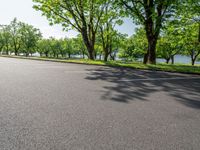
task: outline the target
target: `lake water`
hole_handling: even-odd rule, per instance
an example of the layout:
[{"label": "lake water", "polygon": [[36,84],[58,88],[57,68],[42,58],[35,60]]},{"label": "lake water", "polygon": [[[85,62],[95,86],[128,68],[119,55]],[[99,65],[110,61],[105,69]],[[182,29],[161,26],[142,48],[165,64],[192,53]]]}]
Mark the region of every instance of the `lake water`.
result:
[{"label": "lake water", "polygon": [[[187,64],[191,64],[191,58],[189,56],[177,55],[176,54],[174,61],[176,63]],[[158,57],[157,62],[161,63],[165,63],[167,61],[164,59],[159,59]],[[78,58],[82,58],[82,56],[78,55],[72,57]],[[39,53],[35,53],[34,56],[39,56]],[[200,61],[196,61],[195,64],[200,64]],[[139,61],[142,61],[142,59],[139,59]]]},{"label": "lake water", "polygon": [[[191,58],[187,56],[180,55],[176,55],[174,60],[176,64],[177,63],[188,64],[191,64]],[[167,62],[163,59],[156,59],[158,60],[156,61],[161,63],[162,62]],[[196,61],[195,64],[200,64],[200,61]]]}]

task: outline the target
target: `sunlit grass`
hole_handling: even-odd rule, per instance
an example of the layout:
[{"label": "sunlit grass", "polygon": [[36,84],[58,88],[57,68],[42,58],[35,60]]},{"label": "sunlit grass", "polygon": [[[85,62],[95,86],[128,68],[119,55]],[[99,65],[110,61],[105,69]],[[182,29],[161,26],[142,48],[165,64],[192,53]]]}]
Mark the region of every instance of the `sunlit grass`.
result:
[{"label": "sunlit grass", "polygon": [[143,69],[154,70],[165,71],[174,72],[189,73],[193,73],[200,74],[200,65],[190,66],[192,65],[182,64],[177,64],[173,65],[169,64],[159,63],[156,65],[149,65],[151,64],[145,65],[139,62],[132,62],[127,63],[119,61],[110,61],[106,62],[97,60],[96,61],[85,59],[58,59],[52,58],[36,57],[32,57],[14,56],[5,56],[3,57],[8,57],[24,59],[38,60],[45,61],[49,61],[67,63],[74,63],[92,65],[102,65],[116,67],[125,67],[137,69]]}]

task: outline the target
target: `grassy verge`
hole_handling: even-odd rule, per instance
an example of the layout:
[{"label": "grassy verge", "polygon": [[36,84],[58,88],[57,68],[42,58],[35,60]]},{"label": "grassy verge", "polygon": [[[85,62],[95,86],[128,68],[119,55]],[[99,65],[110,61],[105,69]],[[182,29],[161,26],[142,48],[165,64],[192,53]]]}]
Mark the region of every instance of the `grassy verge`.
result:
[{"label": "grassy verge", "polygon": [[130,63],[125,63],[118,61],[111,61],[107,62],[101,61],[95,61],[83,59],[59,59],[51,58],[33,57],[13,56],[1,56],[4,57],[15,58],[24,59],[37,60],[44,61],[48,61],[66,63],[75,63],[79,64],[96,65],[100,65],[116,67],[124,67],[136,69],[141,69],[150,70],[161,71],[176,72],[185,73],[200,74],[200,66],[196,66],[186,65],[181,64],[169,65],[161,63],[160,63],[156,65],[145,65],[141,63],[136,62]]}]

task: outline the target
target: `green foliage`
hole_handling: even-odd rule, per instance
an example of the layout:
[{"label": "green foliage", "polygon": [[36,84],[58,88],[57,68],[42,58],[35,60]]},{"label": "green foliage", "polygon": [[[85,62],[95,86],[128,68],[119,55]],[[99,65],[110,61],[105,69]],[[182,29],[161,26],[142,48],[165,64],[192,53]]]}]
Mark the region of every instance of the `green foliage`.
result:
[{"label": "green foliage", "polygon": [[183,46],[184,42],[183,39],[185,35],[184,34],[182,31],[182,28],[178,28],[180,27],[175,24],[176,23],[171,22],[170,24],[169,22],[163,30],[159,40],[158,39],[157,51],[158,53],[156,54],[160,57],[165,59],[167,64],[168,62],[169,64],[170,58],[172,61],[173,64],[174,62],[174,56],[178,54],[183,54]]},{"label": "green foliage", "polygon": [[118,1],[117,1],[119,6],[122,6],[122,11],[132,18],[135,23],[139,25],[142,25],[145,30],[147,39],[148,41],[148,48],[144,58],[144,63],[156,64],[156,46],[160,31],[165,21],[174,14],[176,1],[170,0],[147,0],[143,1],[139,0],[120,0]]},{"label": "green foliage", "polygon": [[35,28],[31,25],[29,25],[24,23],[20,23],[20,27],[21,27],[19,31],[21,33],[21,37],[22,45],[20,50],[21,52],[26,54],[26,56],[29,56],[29,54],[32,54],[36,52],[36,49],[37,43],[41,38],[42,36],[40,31],[38,31],[40,30]]},{"label": "green foliage", "polygon": [[12,53],[16,54],[14,55],[18,55],[21,53],[25,54],[28,56],[29,54],[33,54],[35,52],[38,40],[42,37],[42,36],[39,30],[30,25],[26,24],[22,22],[18,22],[16,18],[8,25],[5,25],[1,26],[0,31],[0,43],[1,41],[0,47],[3,54],[7,54],[8,55]]},{"label": "green foliage", "polygon": [[77,30],[82,36],[84,43],[87,48],[89,56],[90,59],[94,59],[94,49],[97,31],[99,27],[99,24],[104,14],[105,7],[108,5],[108,0],[33,0],[35,3],[34,9],[42,11],[43,15],[45,15],[49,21],[51,25],[56,24],[60,24],[62,25],[64,30],[68,30],[73,29]]},{"label": "green foliage", "polygon": [[2,52],[8,55],[10,50],[11,35],[10,31],[10,27],[11,26],[5,25],[3,26],[2,27],[1,32],[2,40],[3,44],[2,42],[2,48],[3,48]]},{"label": "green foliage", "polygon": [[146,52],[148,48],[148,42],[146,38],[146,34],[144,29],[142,28],[138,28],[140,29],[136,29],[136,32],[131,39],[131,43],[133,43],[135,48],[134,53],[135,57],[140,57],[144,56],[144,55]]},{"label": "green foliage", "polygon": [[136,29],[136,33],[130,37],[131,38],[126,39],[125,44],[125,48],[123,49],[121,49],[119,57],[123,58],[127,60],[135,60],[139,58],[142,58],[144,55],[148,47],[148,43],[146,39],[146,37],[145,30],[142,28],[138,28],[140,29]]},{"label": "green foliage", "polygon": [[[71,55],[76,55],[81,53],[80,47],[81,43],[77,43],[78,39],[76,38],[72,38],[56,39],[52,37],[48,39],[43,39],[38,42],[37,48],[37,52],[39,52],[41,56],[49,57],[64,58],[70,58],[73,56]],[[84,45],[83,42],[82,45]]]},{"label": "green foliage", "polygon": [[173,72],[189,73],[200,74],[200,66],[193,66],[180,64],[172,65],[164,64],[160,63],[156,65],[152,65],[150,64],[146,65],[141,63],[135,62],[128,63],[124,63],[120,61],[107,61],[109,62],[101,61],[94,61],[87,59],[67,59],[69,60],[64,59],[46,58],[36,57],[32,57],[26,58],[28,57],[10,56],[5,56],[8,57],[24,59],[27,59],[44,61],[48,61],[66,63],[74,63],[92,65],[101,65],[117,67],[123,67],[137,69],[154,70],[166,71]]},{"label": "green foliage", "polygon": [[49,57],[49,54],[51,50],[51,45],[50,47],[51,42],[50,39],[42,39],[38,42],[37,46],[37,50],[40,54],[40,56],[46,55],[45,56],[45,57]]},{"label": "green foliage", "polygon": [[200,24],[196,23],[193,24],[188,26],[185,26],[184,30],[183,28],[183,32],[185,36],[183,40],[184,40],[184,54],[189,55],[190,55],[192,64],[193,66],[195,62],[198,57],[199,57],[200,53],[200,42],[198,38],[198,32],[195,32],[200,28]]},{"label": "green foliage", "polygon": [[0,28],[0,52],[2,52],[2,50],[5,44],[4,33],[2,28]]},{"label": "green foliage", "polygon": [[200,9],[200,4],[198,0],[183,0],[180,6],[179,7],[177,15],[175,16],[173,21],[174,21],[177,26],[181,29],[181,31],[183,34],[181,41],[183,41],[183,46],[184,50],[183,54],[188,55],[190,55],[192,64],[193,66],[200,54],[200,48],[199,50],[200,41],[200,17],[199,19],[200,14],[199,7]]},{"label": "green foliage", "polygon": [[74,37],[74,46],[77,51],[78,54],[82,56],[82,58],[85,58],[85,56],[88,56],[87,49],[85,45],[81,36],[82,35],[78,35],[75,39]]},{"label": "green foliage", "polygon": [[75,55],[78,54],[78,49],[77,44],[75,40],[75,38],[69,39],[70,38],[65,38],[63,41],[63,52],[68,55],[68,58],[71,58],[71,55]]},{"label": "green foliage", "polygon": [[20,32],[22,27],[21,25],[22,23],[17,21],[17,18],[14,18],[13,22],[12,20],[10,24],[9,23],[10,33],[11,39],[10,43],[11,49],[15,51],[11,51],[15,53],[15,55],[18,55],[20,47],[21,47],[22,41],[21,36],[22,38],[22,33]]},{"label": "green foliage", "polygon": [[105,6],[105,10],[103,15],[103,19],[101,20],[100,21],[98,39],[101,44],[104,56],[104,61],[107,61],[109,56],[113,59],[115,59],[114,56],[115,55],[111,55],[113,52],[114,48],[114,44],[113,44],[116,39],[116,38],[119,34],[115,28],[116,25],[122,25],[123,23],[123,19],[122,21],[119,9],[115,9],[115,8],[112,1],[110,1],[109,0],[108,5]]},{"label": "green foliage", "polygon": [[[198,0],[185,0],[181,1],[165,0],[162,1],[158,0],[145,1],[139,0],[83,0],[33,0],[35,3],[34,8],[42,12],[44,16],[46,16],[51,25],[58,24],[62,24],[64,32],[73,29],[79,32],[79,36],[72,38],[56,39],[52,37],[47,39],[42,39],[42,36],[39,30],[30,25],[19,21],[15,18],[9,25],[0,26],[0,50],[3,54],[28,55],[38,52],[43,57],[49,57],[62,59],[79,57],[84,58],[88,58],[92,60],[97,59],[106,61],[118,59],[117,57],[124,60],[132,61],[144,57],[144,63],[150,63],[155,64],[156,57],[165,58],[167,63],[171,59],[173,63],[175,54],[189,55],[193,65],[199,57],[200,53],[200,22],[199,17],[200,13]],[[116,26],[123,25],[123,17],[128,17],[133,19],[134,23],[140,26],[130,38],[120,33],[116,30]]]}]

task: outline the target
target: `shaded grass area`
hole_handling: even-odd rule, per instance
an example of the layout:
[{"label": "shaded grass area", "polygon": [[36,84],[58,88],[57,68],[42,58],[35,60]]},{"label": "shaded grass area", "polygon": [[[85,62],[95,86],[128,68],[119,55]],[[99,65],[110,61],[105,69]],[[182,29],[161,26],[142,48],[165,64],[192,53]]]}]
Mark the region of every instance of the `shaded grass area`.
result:
[{"label": "shaded grass area", "polygon": [[86,59],[59,59],[51,58],[37,57],[33,57],[15,56],[10,56],[4,55],[0,57],[5,57],[23,59],[37,60],[44,61],[48,61],[66,63],[75,63],[80,64],[95,65],[99,65],[117,67],[124,67],[136,69],[140,69],[151,70],[159,71],[176,72],[185,73],[200,74],[200,66],[198,65],[194,66],[182,64],[177,64],[173,65],[161,63],[156,64],[158,65],[153,65],[149,64],[145,65],[139,62],[134,62],[128,63],[120,61],[110,61],[106,62],[97,60],[94,61]]}]

